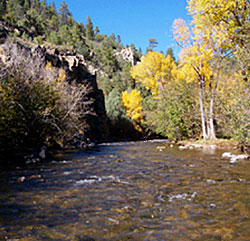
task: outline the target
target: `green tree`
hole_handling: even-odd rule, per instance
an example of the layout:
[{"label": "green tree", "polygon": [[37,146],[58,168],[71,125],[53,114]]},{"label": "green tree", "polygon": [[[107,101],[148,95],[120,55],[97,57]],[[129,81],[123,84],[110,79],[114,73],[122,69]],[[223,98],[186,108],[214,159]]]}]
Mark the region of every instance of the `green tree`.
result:
[{"label": "green tree", "polygon": [[100,31],[98,27],[97,25],[95,28],[95,32],[94,30],[95,34],[96,35],[100,33]]},{"label": "green tree", "polygon": [[167,49],[165,57],[166,56],[167,58],[168,54],[176,63],[176,61],[173,50],[171,47]]},{"label": "green tree", "polygon": [[148,51],[153,51],[154,48],[157,47],[158,43],[156,39],[154,38],[152,38],[148,40]]},{"label": "green tree", "polygon": [[200,126],[199,109],[196,98],[195,99],[197,88],[194,83],[185,83],[187,82],[182,80],[180,81],[171,81],[168,86],[164,91],[161,98],[153,110],[146,113],[146,123],[148,126],[148,128],[161,135],[167,137],[172,140],[181,140],[189,138],[195,138],[199,137],[200,131]]},{"label": "green tree", "polygon": [[104,47],[102,50],[101,63],[102,67],[107,74],[112,78],[113,74],[119,69],[119,63],[114,55],[114,52],[112,48],[108,47]]},{"label": "green tree", "polygon": [[3,17],[6,13],[6,0],[2,0],[0,3],[0,19],[3,19]]},{"label": "green tree", "polygon": [[87,38],[90,40],[93,40],[94,39],[94,35],[93,24],[91,20],[90,16],[88,16],[86,25],[85,26],[86,30],[86,34],[85,32]]},{"label": "green tree", "polygon": [[69,17],[72,16],[72,13],[69,11],[68,6],[64,0],[61,4],[61,7],[58,9],[59,13],[60,20],[63,25],[66,25],[68,22]]},{"label": "green tree", "polygon": [[116,40],[118,44],[121,44],[121,39],[120,35],[117,35],[117,39]]}]

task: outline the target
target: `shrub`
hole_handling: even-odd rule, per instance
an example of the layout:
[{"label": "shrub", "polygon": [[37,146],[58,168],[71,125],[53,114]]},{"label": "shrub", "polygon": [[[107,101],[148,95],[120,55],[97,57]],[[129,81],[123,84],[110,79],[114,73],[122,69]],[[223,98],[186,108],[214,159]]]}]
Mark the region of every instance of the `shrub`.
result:
[{"label": "shrub", "polygon": [[156,104],[156,110],[150,111],[146,114],[146,124],[149,129],[155,130],[156,133],[161,135],[167,137],[172,140],[179,140],[189,138],[195,138],[199,136],[200,130],[200,124],[198,112],[198,107],[197,102],[195,96],[195,91],[196,87],[192,84],[184,81],[179,81],[177,82],[173,81],[169,83],[161,95],[159,99],[155,100]]},{"label": "shrub", "polygon": [[25,49],[16,44],[6,44],[4,47],[5,54],[8,58],[5,63],[1,62],[0,69],[0,141],[1,151],[20,151],[32,148],[32,149],[40,147],[44,143],[50,144],[65,139],[83,127],[84,124],[80,122],[83,113],[82,109],[83,105],[82,100],[86,91],[86,87],[72,84],[69,85],[65,80],[65,75],[62,74],[62,70],[55,69],[51,70],[46,69],[44,60],[38,56],[33,56]]}]

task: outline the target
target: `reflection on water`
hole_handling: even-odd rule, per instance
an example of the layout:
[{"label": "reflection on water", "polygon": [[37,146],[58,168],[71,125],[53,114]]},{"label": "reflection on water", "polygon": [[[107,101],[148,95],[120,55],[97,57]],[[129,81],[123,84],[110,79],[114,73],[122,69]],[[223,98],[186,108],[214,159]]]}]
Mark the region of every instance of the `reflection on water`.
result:
[{"label": "reflection on water", "polygon": [[245,160],[232,165],[229,161],[220,159],[222,151],[200,150],[180,150],[176,147],[170,147],[169,143],[159,142],[132,142],[128,143],[103,144],[91,151],[61,154],[53,161],[0,172],[0,240],[90,240],[216,240],[250,240],[250,162]]}]

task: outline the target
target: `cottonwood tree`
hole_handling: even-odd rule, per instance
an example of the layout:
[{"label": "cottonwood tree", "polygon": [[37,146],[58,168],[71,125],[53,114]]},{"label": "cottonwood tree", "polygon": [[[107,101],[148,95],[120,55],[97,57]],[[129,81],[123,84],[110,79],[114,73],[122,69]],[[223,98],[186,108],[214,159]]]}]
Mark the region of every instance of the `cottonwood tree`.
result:
[{"label": "cottonwood tree", "polygon": [[217,40],[221,41],[222,38],[224,43],[222,47],[224,50],[229,49],[233,51],[239,59],[241,63],[242,70],[246,72],[246,69],[249,68],[250,44],[250,0],[203,0],[197,1],[193,0],[189,0],[188,5],[188,10],[193,16],[193,23],[197,29],[209,29],[212,34]]},{"label": "cottonwood tree", "polygon": [[173,59],[169,56],[165,57],[163,54],[153,51],[151,51],[141,58],[141,62],[131,68],[131,76],[137,81],[135,82],[139,82],[149,90],[150,90],[153,95],[157,95],[159,94],[159,90],[164,89],[164,87],[167,83],[176,73],[176,66]]},{"label": "cottonwood tree", "polygon": [[[202,127],[203,139],[215,139],[216,137],[214,123],[214,105],[220,74],[222,59],[230,53],[226,48],[224,38],[218,38],[218,36],[214,36],[210,28],[199,29],[199,26],[194,25],[191,31],[183,19],[178,19],[174,21],[173,30],[175,37],[175,39],[181,48],[180,59],[183,77],[188,81],[197,81],[199,86],[200,104],[200,108]],[[215,64],[211,65],[212,59]]]},{"label": "cottonwood tree", "polygon": [[[175,37],[178,43],[182,48],[182,62],[184,69],[188,70],[189,76],[187,79],[197,78],[200,88],[200,106],[202,123],[203,137],[206,139],[211,138],[215,138],[214,119],[214,104],[217,88],[221,79],[221,75],[224,59],[231,54],[238,56],[241,63],[242,74],[247,75],[247,69],[249,69],[249,44],[250,40],[249,27],[249,0],[208,0],[202,0],[200,1],[188,0],[188,10],[193,17],[193,22],[192,35],[186,24],[181,20],[176,20],[174,24],[174,29]],[[204,108],[204,102],[208,92],[210,101],[208,109]],[[245,81],[248,78],[245,76]]]},{"label": "cottonwood tree", "polygon": [[122,100],[122,105],[126,110],[127,114],[131,119],[134,123],[135,128],[139,131],[141,130],[141,126],[143,121],[142,111],[142,107],[141,104],[142,98],[139,91],[135,89],[133,89],[130,93],[127,91],[122,92],[122,97],[121,102]]}]

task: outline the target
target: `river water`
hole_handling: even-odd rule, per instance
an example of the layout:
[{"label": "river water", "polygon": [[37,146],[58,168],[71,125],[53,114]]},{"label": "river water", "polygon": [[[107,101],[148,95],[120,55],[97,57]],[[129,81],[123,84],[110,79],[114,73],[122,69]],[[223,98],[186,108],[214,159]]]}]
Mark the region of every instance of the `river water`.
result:
[{"label": "river water", "polygon": [[177,146],[172,147],[166,142],[128,142],[125,143],[102,144],[92,150],[67,153],[59,153],[54,160],[0,171],[0,240],[20,240],[24,241],[43,240],[83,240],[87,241],[102,240],[196,240],[210,241],[214,240],[237,241],[250,241],[250,161],[245,160],[232,164],[227,160],[221,159],[222,150],[203,149],[199,150],[179,150]]}]

